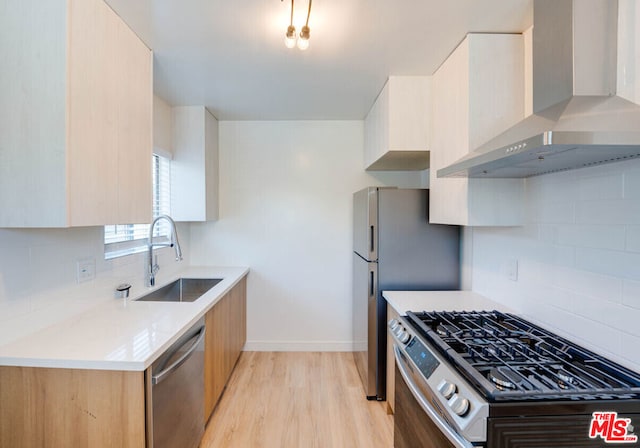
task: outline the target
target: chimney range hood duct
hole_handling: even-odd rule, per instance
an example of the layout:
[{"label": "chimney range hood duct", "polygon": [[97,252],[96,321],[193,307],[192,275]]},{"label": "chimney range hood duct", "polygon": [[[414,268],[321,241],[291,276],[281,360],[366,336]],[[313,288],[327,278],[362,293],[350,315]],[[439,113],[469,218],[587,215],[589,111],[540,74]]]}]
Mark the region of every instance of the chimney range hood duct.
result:
[{"label": "chimney range hood duct", "polygon": [[520,178],[585,167],[640,157],[640,106],[616,95],[616,85],[618,4],[617,0],[534,0],[533,53],[533,114],[453,164],[437,171],[437,177]]}]

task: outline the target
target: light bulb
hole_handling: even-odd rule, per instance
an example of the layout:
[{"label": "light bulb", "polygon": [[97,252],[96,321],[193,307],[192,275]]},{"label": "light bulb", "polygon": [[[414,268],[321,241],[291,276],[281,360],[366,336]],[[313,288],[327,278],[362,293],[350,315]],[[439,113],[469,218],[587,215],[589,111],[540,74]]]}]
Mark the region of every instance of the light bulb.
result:
[{"label": "light bulb", "polygon": [[307,37],[307,39],[299,38],[297,42],[297,45],[300,50],[306,50],[309,46],[309,41]]},{"label": "light bulb", "polygon": [[287,31],[285,37],[285,46],[288,48],[294,48],[296,44],[296,34],[295,27],[291,25],[287,28]]},{"label": "light bulb", "polygon": [[309,47],[310,29],[310,28],[306,25],[302,27],[299,38],[298,37],[297,45],[300,50],[305,50]]}]

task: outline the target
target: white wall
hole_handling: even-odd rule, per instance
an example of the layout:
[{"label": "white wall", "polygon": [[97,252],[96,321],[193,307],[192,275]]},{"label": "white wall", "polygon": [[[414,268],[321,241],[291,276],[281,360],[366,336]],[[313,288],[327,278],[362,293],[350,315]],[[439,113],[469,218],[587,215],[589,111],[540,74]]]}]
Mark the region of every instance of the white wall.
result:
[{"label": "white wall", "polygon": [[[320,349],[351,350],[351,194],[358,189],[371,185],[395,185],[410,187],[428,185],[428,173],[377,173],[369,176],[362,169],[362,122],[323,122],[221,123],[221,216],[219,222],[199,225],[177,224],[185,259],[181,264],[174,261],[171,249],[160,249],[158,283],[173,275],[187,264],[244,265],[251,267],[249,282],[249,348]],[[71,301],[80,311],[102,300],[113,300],[113,290],[120,282],[132,283],[134,294],[144,288],[146,262],[145,253],[108,261],[104,260],[102,227],[68,229],[0,229],[0,331],[18,339],[26,328],[42,327],[56,322],[56,311]],[[76,261],[85,257],[96,261],[96,279],[82,284],[76,283]],[[46,322],[34,322],[31,311],[49,309]],[[191,261],[190,241],[196,248],[196,255]]]},{"label": "white wall", "polygon": [[352,350],[351,313],[352,193],[369,185],[394,184],[401,180],[402,186],[420,186],[425,174],[399,175],[395,173],[381,173],[375,178],[363,171],[363,123],[359,121],[219,122],[220,147],[220,221],[211,223],[191,224],[192,262],[196,264],[221,265],[245,265],[251,268],[248,283],[248,350]]},{"label": "white wall", "polygon": [[[9,334],[11,338],[19,338],[24,331],[55,323],[58,310],[70,301],[80,310],[91,307],[99,300],[114,300],[114,289],[119,284],[125,282],[132,284],[132,293],[140,293],[144,287],[146,263],[145,253],[104,261],[103,227],[68,229],[0,229],[0,330],[4,335]],[[179,224],[178,231],[185,258],[181,264],[174,261],[172,249],[161,249],[157,251],[161,268],[157,277],[160,283],[189,262],[189,226]],[[76,281],[76,263],[78,259],[95,259],[96,276],[94,280],[79,284]],[[35,322],[30,312],[48,308],[47,321]]]},{"label": "white wall", "polygon": [[[640,372],[640,160],[530,178],[526,183],[526,226],[515,228],[473,228],[472,280],[473,290],[506,304],[572,339],[576,339],[595,351],[602,353]],[[518,279],[514,282],[507,278],[508,260],[518,260]]]}]

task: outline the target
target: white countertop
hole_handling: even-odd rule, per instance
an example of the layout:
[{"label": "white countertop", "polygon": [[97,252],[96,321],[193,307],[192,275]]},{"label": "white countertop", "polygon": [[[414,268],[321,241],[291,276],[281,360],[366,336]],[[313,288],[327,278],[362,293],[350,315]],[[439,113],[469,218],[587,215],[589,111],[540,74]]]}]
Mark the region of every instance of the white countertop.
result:
[{"label": "white countertop", "polygon": [[473,311],[496,310],[503,312],[514,312],[504,305],[489,299],[479,294],[469,291],[383,291],[383,296],[387,301],[400,315],[404,315],[408,311]]},{"label": "white countertop", "polygon": [[[69,315],[52,325],[37,329],[16,340],[3,339],[0,334],[0,365],[11,366],[143,371],[248,273],[250,269],[243,267],[190,267],[157,286],[156,290],[180,277],[191,278],[223,278],[223,280],[195,302],[168,303],[158,302],[139,302],[134,299],[152,290],[145,291],[126,300],[118,299],[103,301],[90,309],[80,312],[71,308],[65,311]],[[34,320],[41,320],[44,316],[33,316]]]}]

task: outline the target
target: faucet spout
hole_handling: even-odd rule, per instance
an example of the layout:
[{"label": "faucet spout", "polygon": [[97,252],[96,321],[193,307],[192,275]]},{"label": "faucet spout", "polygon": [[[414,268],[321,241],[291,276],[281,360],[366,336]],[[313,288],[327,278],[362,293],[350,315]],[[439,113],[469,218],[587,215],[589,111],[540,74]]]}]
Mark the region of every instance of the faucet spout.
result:
[{"label": "faucet spout", "polygon": [[[183,258],[182,252],[178,238],[176,225],[172,218],[167,215],[161,215],[154,219],[150,226],[148,242],[148,259],[147,286],[155,286],[155,276],[159,268],[159,264],[153,262],[153,247],[174,247],[176,257],[175,261],[181,261]],[[170,243],[154,243],[153,239],[155,226],[160,220],[166,220],[169,225],[171,234],[170,237]]]}]

